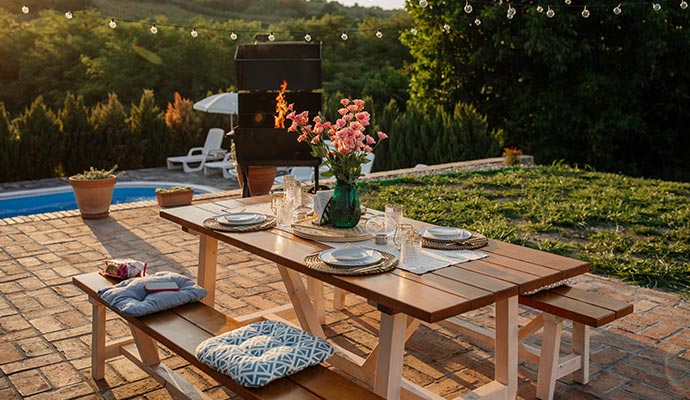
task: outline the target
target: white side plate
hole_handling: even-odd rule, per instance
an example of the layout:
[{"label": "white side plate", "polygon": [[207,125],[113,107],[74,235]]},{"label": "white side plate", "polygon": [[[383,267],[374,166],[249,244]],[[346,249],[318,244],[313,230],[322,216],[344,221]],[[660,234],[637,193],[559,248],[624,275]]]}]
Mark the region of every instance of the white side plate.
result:
[{"label": "white side plate", "polygon": [[381,261],[383,257],[380,253],[373,249],[357,248],[342,248],[340,249],[333,249],[324,251],[319,254],[320,259],[327,264],[335,266],[343,266],[347,267],[372,265]]},{"label": "white side plate", "polygon": [[431,228],[421,228],[416,231],[424,238],[430,240],[441,241],[461,241],[469,239],[471,237],[471,233],[467,230],[451,227],[435,227]]},{"label": "white side plate", "polygon": [[262,222],[266,219],[266,215],[259,213],[247,212],[249,213],[237,213],[227,214],[216,217],[216,221],[224,225],[232,225],[236,226],[256,224]]}]

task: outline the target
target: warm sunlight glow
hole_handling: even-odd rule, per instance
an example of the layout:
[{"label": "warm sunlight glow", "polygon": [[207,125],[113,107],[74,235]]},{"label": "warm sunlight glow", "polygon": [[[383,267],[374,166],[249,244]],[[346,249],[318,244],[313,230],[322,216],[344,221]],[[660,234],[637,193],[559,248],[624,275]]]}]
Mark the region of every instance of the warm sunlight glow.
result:
[{"label": "warm sunlight glow", "polygon": [[287,88],[287,81],[284,80],[280,87],[280,91],[276,97],[276,114],[274,117],[274,128],[285,128],[285,118],[287,114],[287,103],[285,99],[285,92]]}]

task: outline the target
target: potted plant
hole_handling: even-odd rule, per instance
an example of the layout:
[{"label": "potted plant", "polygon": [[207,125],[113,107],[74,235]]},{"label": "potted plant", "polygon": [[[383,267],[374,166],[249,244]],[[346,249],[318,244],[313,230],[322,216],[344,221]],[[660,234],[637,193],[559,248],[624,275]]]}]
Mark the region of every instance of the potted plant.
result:
[{"label": "potted plant", "polygon": [[69,177],[69,182],[74,192],[78,207],[83,219],[89,219],[106,218],[109,214],[109,210],[117,177],[114,172],[118,166],[116,165],[109,170],[101,170],[90,167],[90,169],[79,174]]},{"label": "potted plant", "polygon": [[[249,193],[253,196],[264,195],[269,193],[273,185],[276,175],[277,167],[273,166],[250,166],[248,171],[249,189]],[[231,146],[231,158],[234,162],[237,178],[240,188],[244,189],[244,180],[241,172],[241,168],[236,160],[236,152],[235,145],[234,142]]]},{"label": "potted plant", "polygon": [[157,201],[160,207],[171,207],[191,204],[193,199],[194,189],[187,186],[173,186],[167,189],[163,188],[156,188],[156,195]]}]

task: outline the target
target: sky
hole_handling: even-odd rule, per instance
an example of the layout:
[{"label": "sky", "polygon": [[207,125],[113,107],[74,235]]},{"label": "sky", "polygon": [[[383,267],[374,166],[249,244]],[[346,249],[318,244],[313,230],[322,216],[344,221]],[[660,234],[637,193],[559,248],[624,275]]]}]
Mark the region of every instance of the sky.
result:
[{"label": "sky", "polygon": [[356,3],[362,6],[376,6],[380,7],[384,9],[400,9],[404,8],[404,0],[333,0],[347,6],[351,6]]}]

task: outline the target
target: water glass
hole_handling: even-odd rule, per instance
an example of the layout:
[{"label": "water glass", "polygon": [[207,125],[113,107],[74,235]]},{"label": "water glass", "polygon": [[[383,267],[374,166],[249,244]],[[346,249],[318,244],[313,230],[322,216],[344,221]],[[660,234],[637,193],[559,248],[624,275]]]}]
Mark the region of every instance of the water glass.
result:
[{"label": "water glass", "polygon": [[414,234],[405,237],[401,242],[400,257],[400,262],[404,267],[408,267],[413,268],[418,266],[421,261],[422,245],[422,241],[420,236]]},{"label": "water glass", "polygon": [[395,230],[398,225],[402,223],[403,211],[403,204],[386,204],[385,207],[386,227],[386,231],[391,232]]},{"label": "water glass", "polygon": [[395,228],[393,239],[395,245],[398,250],[400,250],[403,243],[406,239],[414,235],[414,227],[410,224],[398,224]]},{"label": "water glass", "polygon": [[286,198],[291,202],[294,208],[300,207],[302,204],[302,197],[301,182],[297,180],[294,176],[290,175],[285,175],[283,182],[283,188],[286,194]]},{"label": "water glass", "polygon": [[277,198],[275,202],[276,206],[276,225],[279,227],[290,227],[292,223],[293,217],[293,206],[291,202],[286,198]]},{"label": "water glass", "polygon": [[273,192],[270,194],[271,198],[271,209],[273,213],[273,214],[277,216],[277,202],[285,198],[285,192],[279,191],[275,191],[277,192]]}]

